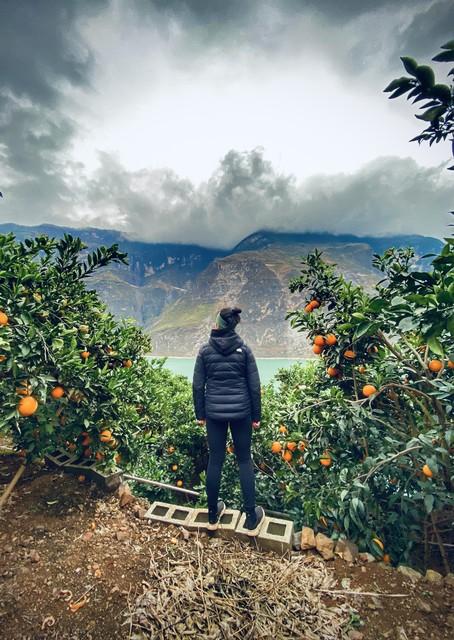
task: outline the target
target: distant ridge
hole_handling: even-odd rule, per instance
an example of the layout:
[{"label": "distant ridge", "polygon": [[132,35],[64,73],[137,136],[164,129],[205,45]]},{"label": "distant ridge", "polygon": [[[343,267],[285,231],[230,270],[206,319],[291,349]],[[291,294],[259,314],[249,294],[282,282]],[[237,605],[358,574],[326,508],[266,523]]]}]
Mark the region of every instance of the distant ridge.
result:
[{"label": "distant ridge", "polygon": [[32,227],[13,224],[0,224],[0,233],[13,232],[19,240],[42,234],[59,238],[68,233],[80,237],[90,250],[102,245],[118,244],[121,250],[128,253],[129,265],[112,265],[95,275],[89,282],[117,317],[132,317],[151,334],[155,355],[192,356],[208,337],[217,309],[236,303],[243,311],[238,331],[258,356],[305,357],[312,355],[304,336],[290,328],[285,316],[288,310],[299,306],[304,300],[304,294],[289,294],[288,281],[299,273],[302,256],[315,248],[321,250],[327,260],[337,265],[336,269],[349,280],[370,290],[381,275],[372,266],[373,254],[382,252],[391,246],[400,247],[413,246],[418,259],[429,253],[437,253],[443,244],[438,239],[416,235],[406,235],[383,237],[361,237],[350,234],[336,235],[322,232],[292,233],[263,230],[252,233],[229,250],[182,243],[151,243],[132,240],[119,231],[90,228],[81,229],[44,224]]}]

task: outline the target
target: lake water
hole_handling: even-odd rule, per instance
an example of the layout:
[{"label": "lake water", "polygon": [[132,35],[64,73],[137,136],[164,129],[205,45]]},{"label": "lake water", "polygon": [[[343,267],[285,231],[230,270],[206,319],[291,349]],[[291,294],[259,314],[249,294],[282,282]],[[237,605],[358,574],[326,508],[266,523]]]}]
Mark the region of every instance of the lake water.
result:
[{"label": "lake water", "polygon": [[[256,358],[259,373],[262,384],[267,384],[280,368],[288,367],[298,362],[304,363],[307,360],[287,358]],[[184,375],[192,381],[193,371],[195,362],[195,358],[174,357],[168,357],[165,366],[175,373]]]}]

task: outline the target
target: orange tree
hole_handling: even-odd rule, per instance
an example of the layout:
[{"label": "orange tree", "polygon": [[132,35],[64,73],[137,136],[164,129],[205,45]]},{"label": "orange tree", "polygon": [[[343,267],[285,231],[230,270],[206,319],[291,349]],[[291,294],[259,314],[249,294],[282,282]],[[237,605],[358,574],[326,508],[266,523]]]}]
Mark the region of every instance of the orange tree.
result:
[{"label": "orange tree", "polygon": [[429,271],[417,270],[412,262],[412,251],[390,249],[381,257],[376,255],[374,263],[384,276],[372,296],[344,281],[316,250],[305,258],[301,275],[290,283],[290,290],[302,292],[309,298],[302,309],[288,314],[293,327],[307,332],[323,362],[317,382],[308,388],[299,402],[287,404],[287,415],[306,442],[305,466],[309,472],[309,483],[299,480],[294,491],[301,494],[306,517],[322,520],[337,536],[341,532],[378,554],[383,554],[381,541],[394,559],[409,554],[415,542],[422,541],[425,525],[435,526],[436,518],[452,506],[454,425],[453,421],[454,379],[454,240],[448,238],[440,254],[436,256]]},{"label": "orange tree", "polygon": [[145,382],[150,368],[143,356],[150,348],[148,338],[135,326],[117,322],[101,302],[97,294],[86,287],[87,278],[100,268],[112,262],[125,262],[126,257],[116,245],[87,254],[81,241],[67,235],[59,241],[43,236],[17,243],[11,235],[0,235],[0,402],[2,409],[0,429],[11,435],[20,454],[31,460],[53,450],[57,446],[66,446],[70,452],[99,459],[107,468],[134,454],[134,436],[144,428],[149,400]]}]

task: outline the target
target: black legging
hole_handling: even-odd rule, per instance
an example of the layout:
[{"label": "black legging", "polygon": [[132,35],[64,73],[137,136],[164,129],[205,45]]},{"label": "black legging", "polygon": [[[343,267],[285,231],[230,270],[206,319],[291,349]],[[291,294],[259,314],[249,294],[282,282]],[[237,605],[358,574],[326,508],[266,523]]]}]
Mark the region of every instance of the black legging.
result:
[{"label": "black legging", "polygon": [[240,482],[242,491],[245,511],[252,511],[255,507],[255,482],[251,451],[252,428],[251,417],[239,420],[223,421],[212,420],[208,418],[206,423],[209,453],[209,457],[206,480],[206,488],[209,508],[216,509],[219,493],[222,468],[226,453],[226,447],[228,424],[230,424],[230,428],[233,439],[235,453],[239,467]]}]

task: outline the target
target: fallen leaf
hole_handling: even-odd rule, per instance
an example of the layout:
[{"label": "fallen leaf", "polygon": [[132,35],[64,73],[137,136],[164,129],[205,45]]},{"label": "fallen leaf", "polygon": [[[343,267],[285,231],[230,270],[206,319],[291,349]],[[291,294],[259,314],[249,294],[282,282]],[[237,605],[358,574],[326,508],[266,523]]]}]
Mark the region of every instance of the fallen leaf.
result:
[{"label": "fallen leaf", "polygon": [[69,609],[74,613],[76,612],[86,604],[88,600],[84,595],[83,598],[78,602],[69,604]]}]

